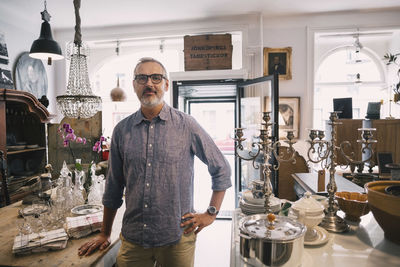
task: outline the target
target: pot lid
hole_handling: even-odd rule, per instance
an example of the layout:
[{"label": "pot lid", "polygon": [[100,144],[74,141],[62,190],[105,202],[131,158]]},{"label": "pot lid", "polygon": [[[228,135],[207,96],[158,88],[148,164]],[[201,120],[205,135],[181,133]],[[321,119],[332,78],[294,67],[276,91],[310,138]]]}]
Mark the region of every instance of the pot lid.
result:
[{"label": "pot lid", "polygon": [[276,216],[273,214],[255,214],[257,215],[248,216],[241,219],[239,223],[239,227],[242,232],[248,235],[253,238],[260,239],[269,240],[282,243],[294,240],[303,236],[306,231],[306,227],[301,223],[290,218],[283,216]]},{"label": "pot lid", "polygon": [[312,196],[311,192],[306,192],[303,197],[294,203],[291,208],[296,211],[303,211],[307,213],[322,213],[324,209],[324,206],[319,202],[310,196]]}]

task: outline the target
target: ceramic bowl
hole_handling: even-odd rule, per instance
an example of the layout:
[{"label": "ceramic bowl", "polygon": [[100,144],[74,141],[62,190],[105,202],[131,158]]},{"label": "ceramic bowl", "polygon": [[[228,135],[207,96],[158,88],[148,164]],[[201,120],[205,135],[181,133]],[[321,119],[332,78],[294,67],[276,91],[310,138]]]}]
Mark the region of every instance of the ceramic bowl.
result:
[{"label": "ceramic bowl", "polygon": [[318,236],[314,226],[316,226],[321,223],[321,222],[325,216],[324,211],[324,206],[319,202],[313,198],[310,192],[306,192],[302,198],[294,203],[291,207],[291,211],[288,216],[299,221],[307,226],[307,230],[305,236],[305,241],[310,242],[315,240]]},{"label": "ceramic bowl", "polygon": [[400,185],[391,185],[393,186],[389,186],[385,188],[385,192],[388,194],[400,197]]},{"label": "ceramic bowl", "polygon": [[295,219],[296,219],[307,226],[307,228],[311,228],[316,226],[321,223],[321,222],[325,216],[323,212],[323,210],[320,214],[316,215],[302,214],[297,211],[293,209],[292,208],[292,213],[295,217]]},{"label": "ceramic bowl", "polygon": [[356,192],[348,192],[344,191],[342,192],[336,192],[335,195],[337,201],[340,209],[345,213],[345,219],[349,221],[356,222],[360,222],[360,217],[367,214],[370,210],[368,203],[368,195]]},{"label": "ceramic bowl", "polygon": [[383,230],[386,238],[400,245],[400,232],[398,228],[400,224],[400,197],[394,196],[386,193],[385,190],[388,186],[400,185],[400,181],[387,180],[383,181],[374,181],[368,183],[364,186],[368,196],[368,200],[370,208],[376,220]]}]

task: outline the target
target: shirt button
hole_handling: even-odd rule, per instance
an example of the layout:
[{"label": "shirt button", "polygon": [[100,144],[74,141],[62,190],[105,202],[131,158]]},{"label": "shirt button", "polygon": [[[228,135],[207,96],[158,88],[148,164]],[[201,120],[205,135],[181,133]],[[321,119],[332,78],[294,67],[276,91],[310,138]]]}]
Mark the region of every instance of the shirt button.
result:
[{"label": "shirt button", "polygon": [[151,165],[151,163],[148,163],[149,168]]},{"label": "shirt button", "polygon": [[145,223],[144,225],[145,229],[147,226]]},{"label": "shirt button", "polygon": [[146,186],[149,187],[150,185],[151,184],[147,183]]},{"label": "shirt button", "polygon": [[149,205],[145,204],[144,207],[147,208],[148,206]]},{"label": "shirt button", "polygon": [[153,129],[154,127],[155,126],[151,125],[150,128]]},{"label": "shirt button", "polygon": [[150,149],[152,146],[152,144],[149,144]]}]

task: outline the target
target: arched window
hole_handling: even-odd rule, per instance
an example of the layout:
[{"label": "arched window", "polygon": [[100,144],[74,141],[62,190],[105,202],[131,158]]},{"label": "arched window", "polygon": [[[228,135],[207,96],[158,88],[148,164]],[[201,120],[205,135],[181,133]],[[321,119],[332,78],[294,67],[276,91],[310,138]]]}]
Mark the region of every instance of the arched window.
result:
[{"label": "arched window", "polygon": [[360,50],[356,50],[353,46],[345,46],[334,49],[327,53],[318,66],[315,78],[314,95],[314,128],[325,129],[325,121],[328,120],[329,112],[333,111],[333,98],[352,98],[353,119],[361,119],[365,118],[368,105],[368,102],[378,102],[382,100],[387,100],[388,94],[388,90],[385,81],[384,68],[378,56],[371,50],[365,47]]}]

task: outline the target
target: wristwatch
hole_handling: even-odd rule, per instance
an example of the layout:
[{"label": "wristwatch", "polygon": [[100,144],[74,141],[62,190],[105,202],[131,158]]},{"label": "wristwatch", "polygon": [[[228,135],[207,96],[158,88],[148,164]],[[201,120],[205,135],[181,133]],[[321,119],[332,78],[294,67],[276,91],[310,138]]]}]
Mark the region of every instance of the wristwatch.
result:
[{"label": "wristwatch", "polygon": [[218,215],[219,212],[215,206],[209,206],[207,209],[208,214],[213,215]]}]

